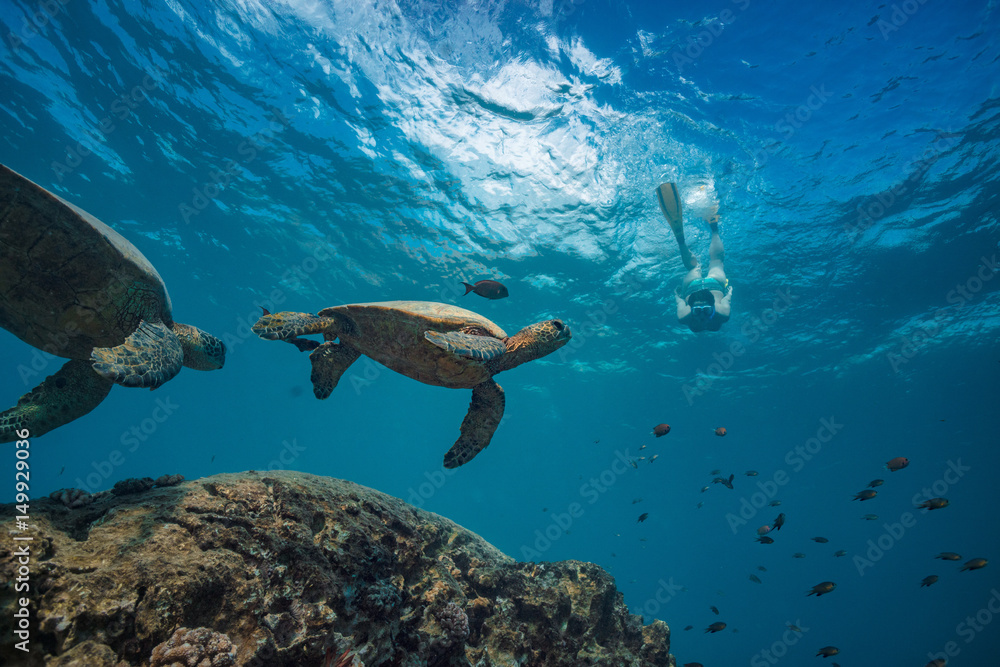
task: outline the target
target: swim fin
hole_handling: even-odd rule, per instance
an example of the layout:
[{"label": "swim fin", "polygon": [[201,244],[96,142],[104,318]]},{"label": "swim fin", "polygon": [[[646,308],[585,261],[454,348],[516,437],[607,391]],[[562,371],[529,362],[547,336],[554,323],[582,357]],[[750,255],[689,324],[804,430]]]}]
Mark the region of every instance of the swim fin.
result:
[{"label": "swim fin", "polygon": [[680,197],[675,183],[663,183],[656,189],[657,196],[662,213],[676,234],[682,230],[682,211]]}]

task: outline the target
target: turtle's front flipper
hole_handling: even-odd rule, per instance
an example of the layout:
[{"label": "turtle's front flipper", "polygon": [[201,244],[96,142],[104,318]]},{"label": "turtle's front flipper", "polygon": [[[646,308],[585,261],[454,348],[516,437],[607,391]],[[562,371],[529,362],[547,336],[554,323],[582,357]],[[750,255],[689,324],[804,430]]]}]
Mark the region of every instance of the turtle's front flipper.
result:
[{"label": "turtle's front flipper", "polygon": [[440,348],[457,355],[485,362],[497,358],[507,352],[506,346],[498,339],[488,335],[479,335],[455,331],[444,333],[433,331],[424,331],[425,339]]},{"label": "turtle's front flipper", "polygon": [[311,379],[313,384],[315,396],[319,399],[326,399],[338,383],[343,374],[351,364],[355,362],[361,355],[360,351],[353,347],[331,342],[325,342],[317,347],[310,355],[312,367]]},{"label": "turtle's front flipper", "polygon": [[505,398],[503,390],[493,379],[489,379],[473,388],[472,398],[469,409],[462,423],[460,437],[444,457],[444,467],[455,468],[468,462],[488,445],[503,416],[505,405]]},{"label": "turtle's front flipper", "polygon": [[148,322],[143,320],[138,327],[126,340],[123,344],[110,348],[95,348],[91,354],[94,370],[113,382],[130,387],[156,388],[173,378],[181,369],[184,358],[183,348],[177,336],[162,322]]},{"label": "turtle's front flipper", "polygon": [[0,413],[0,443],[17,439],[16,430],[28,429],[32,437],[41,435],[78,418],[94,409],[107,395],[114,384],[95,372],[86,360],[70,360],[56,373],[50,376],[30,392],[22,396],[15,407]]}]

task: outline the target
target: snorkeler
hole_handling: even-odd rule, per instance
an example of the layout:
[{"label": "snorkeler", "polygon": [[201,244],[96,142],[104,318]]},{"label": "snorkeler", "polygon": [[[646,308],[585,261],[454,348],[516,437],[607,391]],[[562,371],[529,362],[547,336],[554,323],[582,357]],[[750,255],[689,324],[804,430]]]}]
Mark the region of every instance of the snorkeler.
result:
[{"label": "snorkeler", "polygon": [[678,244],[683,264],[688,271],[679,289],[675,290],[675,296],[678,320],[695,332],[706,331],[717,331],[730,317],[732,287],[728,283],[724,270],[724,249],[718,228],[718,205],[712,205],[704,218],[711,231],[708,278],[703,277],[700,264],[686,245],[683,228],[681,204],[676,184],[664,183],[657,188],[657,195],[661,209],[673,232]]}]

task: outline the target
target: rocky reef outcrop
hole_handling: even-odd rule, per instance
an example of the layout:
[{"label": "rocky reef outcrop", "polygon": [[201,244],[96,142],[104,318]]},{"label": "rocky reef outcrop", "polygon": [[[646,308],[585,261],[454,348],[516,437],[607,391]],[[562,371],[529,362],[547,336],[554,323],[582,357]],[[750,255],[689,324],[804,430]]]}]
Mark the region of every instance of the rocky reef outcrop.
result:
[{"label": "rocky reef outcrop", "polygon": [[[246,473],[215,476],[126,495],[103,494],[72,510],[56,499],[33,502],[29,533],[16,533],[14,506],[0,506],[0,522],[5,534],[32,535],[29,593],[15,592],[13,584],[18,564],[12,539],[0,543],[0,649],[0,663],[23,665],[85,665],[92,667],[171,665],[366,667],[470,666],[481,667],[673,667],[667,625],[658,620],[645,626],[627,610],[610,574],[586,562],[526,563],[514,561],[471,532],[446,519],[379,492],[349,482],[294,472]],[[13,620],[20,596],[31,601],[30,652],[16,650]]]}]

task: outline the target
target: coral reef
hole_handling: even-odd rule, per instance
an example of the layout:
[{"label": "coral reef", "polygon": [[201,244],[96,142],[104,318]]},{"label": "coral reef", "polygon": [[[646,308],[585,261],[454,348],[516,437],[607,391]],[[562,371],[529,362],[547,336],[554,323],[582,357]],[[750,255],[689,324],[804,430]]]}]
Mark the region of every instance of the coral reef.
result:
[{"label": "coral reef", "polygon": [[50,499],[60,502],[67,508],[74,509],[90,504],[95,499],[92,495],[82,490],[73,488],[63,489],[52,492],[49,496]]},{"label": "coral reef", "polygon": [[[15,649],[11,623],[19,594],[11,586],[0,588],[0,663],[34,666],[83,664],[93,667],[184,665],[391,667],[673,667],[667,624],[657,620],[643,627],[640,617],[629,614],[609,574],[596,565],[582,562],[519,563],[453,522],[351,482],[292,472],[248,473],[217,476],[123,495],[96,494],[90,503],[68,512],[60,500],[39,499],[32,504],[31,627],[32,651],[27,655]],[[11,582],[17,562],[11,541],[0,543],[0,578]],[[12,504],[0,506],[0,530],[13,530],[16,512]]]},{"label": "coral reef", "polygon": [[111,491],[115,495],[119,496],[138,493],[152,489],[155,483],[153,479],[148,477],[142,478],[128,478],[115,483]]},{"label": "coral reef", "polygon": [[154,483],[158,487],[175,486],[185,481],[185,477],[180,474],[164,474],[157,478]]}]

